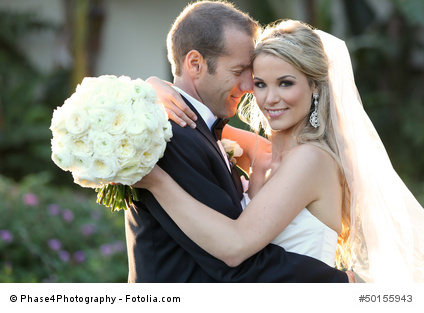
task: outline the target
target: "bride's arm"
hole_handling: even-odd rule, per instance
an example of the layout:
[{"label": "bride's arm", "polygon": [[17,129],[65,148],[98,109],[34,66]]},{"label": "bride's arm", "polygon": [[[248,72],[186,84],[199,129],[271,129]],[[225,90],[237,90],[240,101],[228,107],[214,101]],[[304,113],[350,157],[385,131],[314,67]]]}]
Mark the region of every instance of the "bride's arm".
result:
[{"label": "bride's arm", "polygon": [[149,189],[164,209],[183,231],[190,238],[205,250],[230,266],[236,266],[266,246],[290,223],[299,212],[309,204],[319,198],[317,187],[319,183],[318,178],[325,174],[318,155],[315,150],[305,151],[301,146],[292,151],[285,161],[249,204],[237,220],[233,220],[204,205],[193,198],[188,194],[167,174],[158,167],[154,169],[153,174],[142,180],[140,185],[134,186]]},{"label": "bride's arm", "polygon": [[146,82],[150,83],[153,87],[159,99],[164,105],[169,118],[182,127],[188,125],[193,128],[195,128],[197,124],[193,123],[198,119],[194,112],[190,109],[184,101],[179,93],[171,87],[171,83],[162,80],[154,76],[147,78]]}]

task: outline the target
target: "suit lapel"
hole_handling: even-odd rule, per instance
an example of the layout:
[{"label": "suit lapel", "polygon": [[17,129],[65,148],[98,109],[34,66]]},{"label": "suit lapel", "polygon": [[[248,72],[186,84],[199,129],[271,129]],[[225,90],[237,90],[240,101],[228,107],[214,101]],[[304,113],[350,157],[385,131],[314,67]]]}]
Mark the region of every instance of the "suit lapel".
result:
[{"label": "suit lapel", "polygon": [[190,102],[183,96],[182,97],[186,103],[194,113],[198,116],[198,120],[196,122],[196,130],[200,132],[211,144],[215,149],[221,161],[223,167],[224,166],[229,177],[232,180],[235,194],[237,194],[241,201],[243,191],[241,185],[240,179],[238,175],[234,175],[235,169],[230,172],[228,169],[227,164],[224,158],[225,157],[221,152],[221,150],[218,145],[216,140],[212,134],[209,128],[198,112]]},{"label": "suit lapel", "polygon": [[206,124],[204,120],[203,120],[198,112],[188,100],[182,96],[185,101],[190,108],[199,117],[197,121],[196,122],[196,128],[212,145],[215,149],[224,165],[227,169],[227,165],[224,156],[221,152],[221,150],[218,145],[216,140],[213,136],[209,128]]}]

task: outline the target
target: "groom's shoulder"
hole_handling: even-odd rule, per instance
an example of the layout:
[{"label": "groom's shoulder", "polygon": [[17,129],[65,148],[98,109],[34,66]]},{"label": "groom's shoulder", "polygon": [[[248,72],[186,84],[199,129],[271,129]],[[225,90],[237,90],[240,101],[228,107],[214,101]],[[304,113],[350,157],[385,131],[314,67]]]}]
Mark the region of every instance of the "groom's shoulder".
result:
[{"label": "groom's shoulder", "polygon": [[173,138],[172,136],[171,141],[174,140],[179,140],[183,139],[188,140],[195,137],[196,131],[196,130],[191,128],[187,126],[186,127],[182,127],[176,123],[172,121],[170,121],[172,126]]},{"label": "groom's shoulder", "polygon": [[207,142],[198,130],[187,127],[182,127],[175,123],[171,121],[172,127],[173,135],[171,139],[167,144],[165,152],[163,157],[160,161],[160,163],[166,162],[170,162],[174,167],[178,162],[182,162],[185,164],[192,164],[194,160],[202,159],[207,158],[206,151],[208,151],[207,146]]},{"label": "groom's shoulder", "polygon": [[178,148],[189,149],[194,146],[202,146],[206,143],[203,136],[199,130],[186,126],[187,127],[182,127],[175,123],[176,122],[171,121],[173,135],[171,139],[168,143],[169,146],[178,146]]}]

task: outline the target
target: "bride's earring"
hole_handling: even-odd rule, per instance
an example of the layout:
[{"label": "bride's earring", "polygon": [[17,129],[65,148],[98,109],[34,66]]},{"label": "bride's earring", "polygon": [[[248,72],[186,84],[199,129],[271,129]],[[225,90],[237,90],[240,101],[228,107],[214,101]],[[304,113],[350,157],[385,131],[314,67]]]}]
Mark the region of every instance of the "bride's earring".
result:
[{"label": "bride's earring", "polygon": [[315,108],[314,107],[314,111],[311,113],[310,118],[309,120],[311,125],[315,128],[316,128],[319,126],[320,126],[318,119],[318,101],[319,95],[318,93],[314,93],[313,95]]}]

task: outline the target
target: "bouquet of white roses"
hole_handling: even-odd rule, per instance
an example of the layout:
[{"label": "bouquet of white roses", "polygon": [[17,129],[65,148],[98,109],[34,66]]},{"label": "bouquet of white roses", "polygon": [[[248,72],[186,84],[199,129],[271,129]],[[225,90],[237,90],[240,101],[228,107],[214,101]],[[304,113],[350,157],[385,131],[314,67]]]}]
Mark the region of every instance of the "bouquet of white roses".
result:
[{"label": "bouquet of white roses", "polygon": [[[74,182],[84,187],[96,188],[98,195],[97,202],[112,208],[112,211],[125,208],[138,198],[135,189],[130,186],[135,183],[150,172],[159,159],[163,156],[166,147],[166,143],[172,136],[172,130],[163,106],[158,101],[152,86],[140,79],[133,80],[125,76],[118,77],[109,75],[105,75],[95,78],[84,78],[81,84],[77,86],[75,93],[53,112],[51,128],[53,134],[52,145],[52,159],[56,165],[65,171],[70,171],[74,177]],[[110,182],[118,183],[111,186]]]}]

